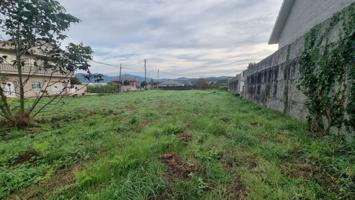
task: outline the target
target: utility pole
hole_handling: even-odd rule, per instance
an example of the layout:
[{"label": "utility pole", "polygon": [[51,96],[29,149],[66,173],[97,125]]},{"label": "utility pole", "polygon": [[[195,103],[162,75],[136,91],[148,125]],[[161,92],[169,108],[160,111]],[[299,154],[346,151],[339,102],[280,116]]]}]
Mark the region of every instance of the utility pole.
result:
[{"label": "utility pole", "polygon": [[160,80],[159,76],[160,70],[158,69],[157,75],[157,79],[158,83],[157,84],[157,88],[159,89]]},{"label": "utility pole", "polygon": [[144,88],[146,88],[147,84],[147,74],[146,67],[147,61],[145,58],[144,62],[144,66],[145,76],[145,83]]},{"label": "utility pole", "polygon": [[119,77],[119,81],[118,88],[119,92],[121,92],[122,84],[123,86],[122,75],[122,64],[120,64],[120,70]]},{"label": "utility pole", "polygon": [[120,64],[120,69],[119,80],[122,85],[122,64]]},{"label": "utility pole", "polygon": [[145,58],[144,62],[144,66],[145,76],[145,83],[147,81],[146,76],[147,72],[146,74],[146,66],[147,60]]}]

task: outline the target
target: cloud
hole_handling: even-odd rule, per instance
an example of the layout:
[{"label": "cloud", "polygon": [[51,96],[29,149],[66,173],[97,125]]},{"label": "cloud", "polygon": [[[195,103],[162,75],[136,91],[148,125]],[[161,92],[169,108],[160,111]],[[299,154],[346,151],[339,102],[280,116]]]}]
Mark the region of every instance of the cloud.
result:
[{"label": "cloud", "polygon": [[143,60],[148,59],[148,75],[155,76],[158,67],[164,77],[177,77],[181,76],[198,77],[229,75],[234,75],[247,67],[248,63],[258,61],[275,51],[277,47],[267,45],[267,41],[270,35],[280,7],[283,0],[99,0],[59,0],[68,12],[80,18],[82,23],[73,25],[68,33],[71,42],[83,42],[91,46],[95,50],[94,59],[100,61],[117,65],[117,68],[93,63],[93,71],[108,74],[118,73],[120,63],[122,63],[127,74],[132,72],[143,74]]}]

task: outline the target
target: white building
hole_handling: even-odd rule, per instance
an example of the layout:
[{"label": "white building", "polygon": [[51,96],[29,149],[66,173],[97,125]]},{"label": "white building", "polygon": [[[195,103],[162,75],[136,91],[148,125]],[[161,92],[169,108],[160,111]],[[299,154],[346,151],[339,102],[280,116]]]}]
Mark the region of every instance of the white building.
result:
[{"label": "white building", "polygon": [[167,81],[162,82],[158,85],[161,87],[184,87],[185,85],[186,84],[177,81],[171,80],[169,80]]},{"label": "white building", "polygon": [[301,37],[308,32],[315,26],[321,23],[332,16],[339,11],[348,6],[355,1],[355,0],[284,0],[283,4],[269,42],[269,44],[279,44],[279,49],[287,45],[292,43],[296,40]]},{"label": "white building", "polygon": [[[23,63],[22,70],[22,74],[24,94],[25,98],[39,97],[43,95],[47,96],[68,95],[69,89],[71,86],[70,81],[75,75],[71,72],[64,72],[58,69],[46,69],[44,60],[49,60],[53,65],[53,60],[45,54],[51,48],[48,44],[38,41],[36,47],[31,48],[31,53],[27,53],[21,57]],[[12,63],[16,58],[16,50],[12,41],[0,41],[0,86],[3,90],[5,96],[15,98],[20,96],[20,81],[17,66]]]}]

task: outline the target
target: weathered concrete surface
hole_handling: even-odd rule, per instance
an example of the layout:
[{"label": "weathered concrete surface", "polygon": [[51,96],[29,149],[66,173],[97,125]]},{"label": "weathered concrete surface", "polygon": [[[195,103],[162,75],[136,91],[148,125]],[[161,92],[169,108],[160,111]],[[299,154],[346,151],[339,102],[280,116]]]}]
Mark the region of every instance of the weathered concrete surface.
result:
[{"label": "weathered concrete surface", "polygon": [[228,83],[229,90],[232,94],[237,95],[241,95],[239,91],[243,91],[244,89],[244,85],[245,81],[243,75],[243,73],[239,74],[236,77],[229,80]]},{"label": "weathered concrete surface", "polygon": [[245,88],[241,95],[247,99],[266,106],[275,110],[286,113],[294,117],[301,119],[305,119],[307,112],[305,105],[306,97],[297,88],[300,73],[300,66],[298,60],[302,53],[304,45],[304,41],[303,38],[298,40],[294,43],[281,49],[272,55],[263,60],[256,65],[250,66],[248,70],[244,71],[245,84]]},{"label": "weathered concrete surface", "polygon": [[[299,63],[299,59],[304,50],[305,37],[302,36],[290,45],[283,47],[273,54],[260,62],[249,66],[248,69],[230,81],[230,91],[235,94],[238,94],[247,99],[270,108],[287,114],[298,119],[305,120],[308,114],[308,111],[305,104],[307,100],[306,96],[297,88],[300,78],[300,73],[301,67]],[[337,41],[342,22],[335,26],[334,26],[327,36],[328,41],[330,42]],[[331,20],[329,19],[321,23],[321,31],[324,31]]]}]

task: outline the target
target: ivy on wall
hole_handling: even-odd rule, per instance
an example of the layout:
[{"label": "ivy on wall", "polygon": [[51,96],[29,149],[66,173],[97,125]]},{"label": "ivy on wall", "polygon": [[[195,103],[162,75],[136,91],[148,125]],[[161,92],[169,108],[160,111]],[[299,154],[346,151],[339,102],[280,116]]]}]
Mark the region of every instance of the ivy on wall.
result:
[{"label": "ivy on wall", "polygon": [[[347,133],[354,131],[355,127],[355,71],[355,57],[354,53],[355,47],[355,2],[349,7],[333,16],[330,22],[326,25],[319,25],[313,28],[305,37],[305,49],[300,59],[300,63],[302,67],[299,88],[308,98],[307,106],[309,111],[309,115],[308,120],[311,132],[328,134],[331,127],[335,127],[340,130],[344,128]],[[337,40],[329,42],[332,33],[341,25]]]}]

